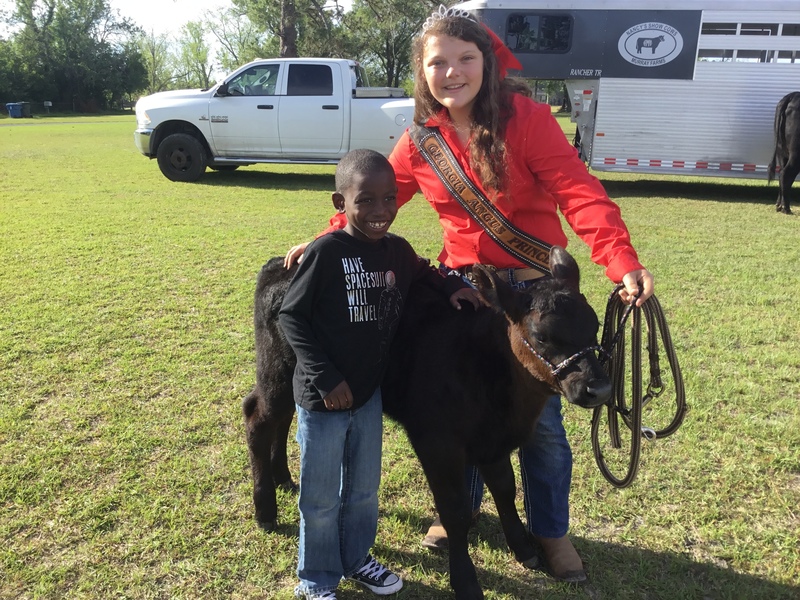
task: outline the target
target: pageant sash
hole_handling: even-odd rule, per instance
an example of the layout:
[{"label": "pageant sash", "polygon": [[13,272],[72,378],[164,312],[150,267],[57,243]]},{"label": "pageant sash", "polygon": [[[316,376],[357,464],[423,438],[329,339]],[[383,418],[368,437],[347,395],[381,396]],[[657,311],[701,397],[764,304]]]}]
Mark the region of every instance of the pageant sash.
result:
[{"label": "pageant sash", "polygon": [[449,147],[437,129],[414,125],[409,130],[410,135],[421,154],[448,191],[467,211],[495,242],[511,255],[533,268],[545,274],[550,274],[549,259],[551,245],[528,234],[514,226],[491,202],[466,174],[458,163]]}]

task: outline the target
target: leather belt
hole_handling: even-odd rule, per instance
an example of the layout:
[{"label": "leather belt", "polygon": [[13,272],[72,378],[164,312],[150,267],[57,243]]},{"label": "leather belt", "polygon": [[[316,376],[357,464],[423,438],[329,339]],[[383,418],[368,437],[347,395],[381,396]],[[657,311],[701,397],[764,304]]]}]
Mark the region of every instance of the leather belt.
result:
[{"label": "leather belt", "polygon": [[[491,265],[481,265],[497,273],[498,277],[511,284],[536,279],[546,275],[535,268],[512,268],[498,269]],[[473,268],[470,264],[457,270],[471,281],[473,281]]]}]

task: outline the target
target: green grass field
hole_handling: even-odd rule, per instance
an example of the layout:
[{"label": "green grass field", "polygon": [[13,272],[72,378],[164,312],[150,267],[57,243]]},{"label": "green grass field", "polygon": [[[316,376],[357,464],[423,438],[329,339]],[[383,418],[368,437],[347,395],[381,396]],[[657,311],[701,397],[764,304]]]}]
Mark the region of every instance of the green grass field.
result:
[{"label": "green grass field", "polygon": [[[209,173],[197,184],[170,183],[133,145],[134,118],[127,116],[0,120],[0,594],[0,598],[292,599],[297,540],[296,498],[281,494],[281,530],[270,535],[258,529],[252,517],[250,477],[239,403],[255,381],[252,310],[255,277],[263,262],[319,231],[332,213],[333,167],[258,166],[231,173]],[[575,457],[572,500],[572,536],[587,565],[591,583],[575,589],[518,566],[508,552],[491,501],[471,536],[473,557],[488,599],[800,599],[800,276],[800,220],[774,212],[775,188],[758,181],[668,179],[652,176],[600,175],[611,196],[620,204],[643,263],[655,274],[658,296],[666,312],[684,375],[689,412],[676,435],[644,446],[639,476],[630,489],[615,490],[601,477],[591,454],[589,412],[568,406],[564,416]],[[450,599],[446,557],[425,552],[418,544],[433,514],[432,499],[402,430],[387,422],[377,556],[396,568],[407,581],[399,600]],[[435,258],[440,246],[439,226],[431,209],[420,198],[402,209],[394,227],[423,255]],[[612,285],[589,259],[587,248],[573,237],[570,249],[582,266],[584,292],[599,313]],[[345,600],[372,596],[346,583],[338,595]],[[644,423],[657,426],[669,407],[655,408]]]}]

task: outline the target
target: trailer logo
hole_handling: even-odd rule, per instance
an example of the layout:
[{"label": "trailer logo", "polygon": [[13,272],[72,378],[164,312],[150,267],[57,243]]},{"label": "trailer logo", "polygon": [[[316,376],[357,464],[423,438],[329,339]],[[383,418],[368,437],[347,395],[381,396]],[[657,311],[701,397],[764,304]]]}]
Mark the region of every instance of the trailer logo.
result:
[{"label": "trailer logo", "polygon": [[668,25],[661,23],[650,22],[636,25],[628,29],[620,38],[618,44],[618,50],[623,59],[635,65],[645,67],[655,67],[669,63],[679,55],[683,47],[683,38],[678,30]]}]

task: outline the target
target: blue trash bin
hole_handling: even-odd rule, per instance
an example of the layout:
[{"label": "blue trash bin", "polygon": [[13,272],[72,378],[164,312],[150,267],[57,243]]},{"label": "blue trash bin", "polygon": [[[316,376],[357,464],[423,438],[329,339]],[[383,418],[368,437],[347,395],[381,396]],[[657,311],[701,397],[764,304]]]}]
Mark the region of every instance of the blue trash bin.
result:
[{"label": "blue trash bin", "polygon": [[11,118],[22,118],[23,116],[22,107],[20,103],[7,103],[6,108]]}]

